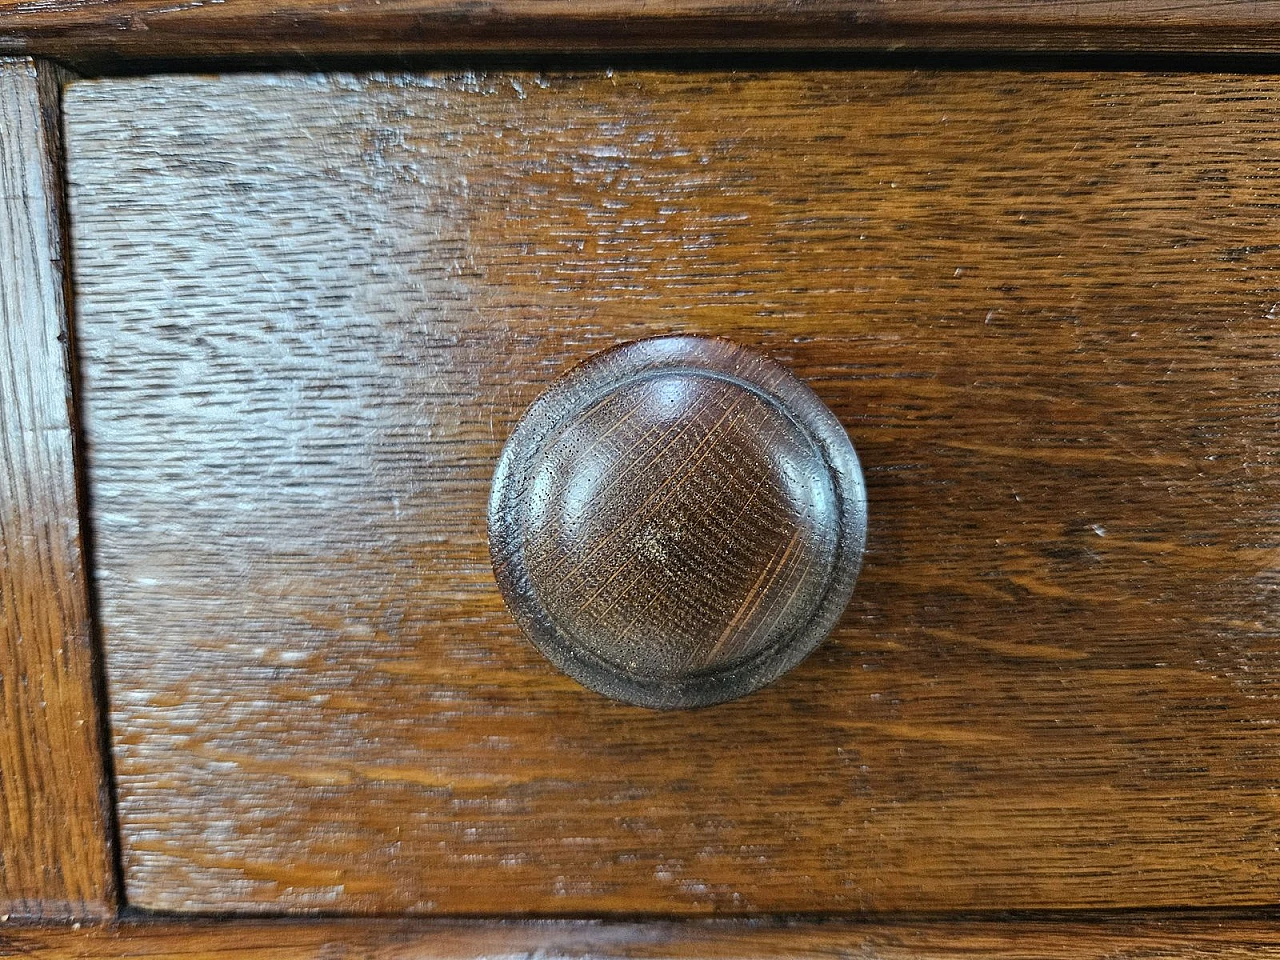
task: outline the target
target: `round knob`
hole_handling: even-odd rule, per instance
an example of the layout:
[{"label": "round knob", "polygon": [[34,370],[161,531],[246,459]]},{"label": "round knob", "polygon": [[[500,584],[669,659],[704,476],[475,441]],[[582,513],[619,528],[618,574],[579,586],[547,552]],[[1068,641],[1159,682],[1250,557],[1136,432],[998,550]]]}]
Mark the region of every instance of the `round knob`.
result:
[{"label": "round knob", "polygon": [[673,335],[637,341],[597,354],[558,380],[528,409],[501,453],[489,506],[490,547],[497,581],[508,606],[525,633],[554,664],[586,686],[613,698],[651,708],[693,707],[725,701],[758,689],[800,662],[829,633],[849,600],[860,564],[866,535],[865,489],[856,453],[839,422],[808,387],[771,359],[727,340]]}]

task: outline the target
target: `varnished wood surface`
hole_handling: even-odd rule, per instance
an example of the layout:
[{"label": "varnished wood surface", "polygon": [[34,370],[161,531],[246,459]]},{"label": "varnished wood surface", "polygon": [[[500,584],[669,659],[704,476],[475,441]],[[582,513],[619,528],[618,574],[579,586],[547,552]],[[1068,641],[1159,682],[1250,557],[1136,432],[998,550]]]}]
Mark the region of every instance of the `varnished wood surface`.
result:
[{"label": "varnished wood surface", "polygon": [[94,696],[94,674],[73,463],[62,248],[61,193],[57,155],[58,75],[27,60],[0,59],[0,915],[43,918],[104,915],[112,898],[102,741]]},{"label": "varnished wood surface", "polygon": [[1101,0],[1084,4],[1053,0],[896,0],[892,4],[874,0],[652,0],[640,4],[629,0],[345,0],[294,0],[288,3],[247,0],[177,3],[161,0],[0,0],[0,51],[65,58],[90,67],[157,58],[252,56],[299,59],[311,56],[506,51],[543,54],[568,51],[876,50],[881,51],[1108,51],[1227,53],[1274,53],[1280,50],[1280,3],[1209,0]]},{"label": "varnished wood surface", "polygon": [[1002,922],[936,921],[893,923],[714,921],[663,923],[506,922],[486,925],[403,920],[288,922],[142,922],[77,929],[0,929],[0,955],[55,960],[332,960],[336,957],[359,957],[363,960],[463,960],[498,957],[536,957],[542,960],[733,960],[852,957],[868,960],[1068,960],[1113,960],[1118,957],[1141,957],[1147,960],[1274,960],[1280,956],[1280,928],[1272,921],[1229,919],[1129,919],[1089,922],[1006,921]]},{"label": "varnished wood surface", "polygon": [[[146,908],[603,914],[1273,903],[1279,874],[1275,734],[1280,651],[1276,636],[1280,257],[1275,241],[1275,82],[1257,77],[984,73],[805,73],[773,75],[238,76],[74,83],[66,94],[90,466],[130,900]],[[485,542],[485,502],[496,457],[518,416],[554,377],[604,346],[668,331],[724,335],[768,352],[812,386],[848,429],[868,476],[870,542],[857,594],[831,640],[778,683],[743,700],[691,714],[656,714],[607,702],[556,673],[518,633],[493,584]]]},{"label": "varnished wood surface", "polygon": [[590,688],[628,703],[666,709],[705,706],[747,695],[791,669],[825,639],[844,611],[859,570],[866,537],[866,487],[846,430],[808,387],[763,354],[722,338],[660,335],[597,353],[553,383],[520,418],[495,467],[488,514],[489,543],[496,582],[517,623],[552,663]]}]

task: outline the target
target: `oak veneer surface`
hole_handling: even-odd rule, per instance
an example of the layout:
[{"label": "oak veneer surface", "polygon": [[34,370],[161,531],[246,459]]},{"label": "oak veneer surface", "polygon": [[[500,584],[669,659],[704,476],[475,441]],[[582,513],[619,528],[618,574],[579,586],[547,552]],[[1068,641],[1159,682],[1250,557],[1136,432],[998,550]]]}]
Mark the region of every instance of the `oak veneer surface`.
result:
[{"label": "oak veneer surface", "polygon": [[[89,463],[127,890],[147,909],[575,914],[1260,904],[1273,902],[1280,868],[1277,783],[1280,325],[1276,80],[1222,75],[821,73],[170,77],[73,83],[65,94]],[[485,503],[496,458],[517,417],[555,376],[602,347],[671,331],[723,335],[766,351],[808,382],[848,429],[866,469],[871,526],[862,580],[834,635],[791,675],[743,700],[696,712],[656,713],[604,700],[561,676],[519,635],[494,586],[485,544]]]},{"label": "oak veneer surface", "polygon": [[103,741],[97,709],[74,466],[63,274],[60,166],[57,159],[58,74],[28,60],[0,59],[0,914],[17,917],[56,918],[105,915],[112,896]]},{"label": "oak veneer surface", "polygon": [[57,960],[324,960],[354,956],[367,960],[461,960],[502,957],[548,960],[679,960],[742,960],[746,958],[808,958],[857,957],[866,960],[1024,960],[1052,958],[1083,960],[1141,957],[1147,960],[1273,960],[1280,955],[1280,936],[1273,921],[1148,919],[1099,922],[996,922],[944,921],[892,923],[718,921],[629,923],[549,922],[470,924],[403,920],[286,922],[272,921],[141,922],[70,929],[0,930],[0,955]]},{"label": "oak veneer surface", "polygon": [[620,50],[724,51],[729,50],[1132,51],[1143,52],[1273,53],[1280,50],[1280,3],[1205,0],[1095,0],[1085,3],[1044,0],[691,0],[393,0],[226,0],[175,4],[168,0],[0,0],[0,50],[58,57],[91,65],[149,58],[241,56],[304,57],[322,54],[356,55],[489,50],[534,52]]}]

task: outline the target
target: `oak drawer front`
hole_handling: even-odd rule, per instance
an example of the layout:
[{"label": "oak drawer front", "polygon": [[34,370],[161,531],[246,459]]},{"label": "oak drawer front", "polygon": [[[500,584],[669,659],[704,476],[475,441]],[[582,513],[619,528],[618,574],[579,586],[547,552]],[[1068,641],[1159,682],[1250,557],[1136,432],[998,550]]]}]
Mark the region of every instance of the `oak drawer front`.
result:
[{"label": "oak drawer front", "polygon": [[[1276,897],[1279,481],[1276,469],[1280,338],[1275,82],[1257,77],[872,73],[174,77],[73,83],[65,95],[75,288],[97,588],[106,650],[125,877],[131,903],[153,909],[477,913],[661,913],[1267,903]],[[863,458],[871,515],[866,563],[851,605],[832,637],[792,674],[741,701],[693,712],[653,712],[604,700],[555,672],[518,633],[494,586],[485,544],[485,504],[496,455],[523,410],[557,374],[609,344],[667,332],[719,334],[766,351],[811,385],[844,424]]]}]

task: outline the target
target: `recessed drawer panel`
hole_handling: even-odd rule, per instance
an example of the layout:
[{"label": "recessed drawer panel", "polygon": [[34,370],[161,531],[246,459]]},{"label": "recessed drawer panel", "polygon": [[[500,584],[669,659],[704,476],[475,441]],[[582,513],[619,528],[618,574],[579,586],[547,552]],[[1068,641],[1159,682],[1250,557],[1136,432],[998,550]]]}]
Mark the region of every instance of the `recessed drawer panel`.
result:
[{"label": "recessed drawer panel", "polygon": [[[1280,721],[1280,265],[1275,81],[1254,77],[989,73],[803,73],[176,77],[75,82],[65,95],[74,270],[96,581],[107,661],[125,876],[130,903],[151,909],[566,914],[1041,908],[1271,903],[1280,875],[1276,721]],[[607,345],[668,332],[722,335],[773,356],[814,389],[850,433],[865,470],[870,523],[862,577],[836,632],[795,671],[747,698],[702,710],[658,712],[607,701],[556,672],[519,633],[494,583],[486,543],[486,502],[497,456],[519,416],[555,377]]]}]

